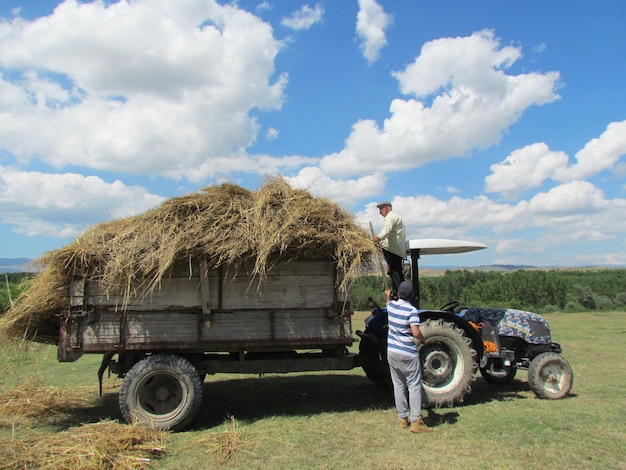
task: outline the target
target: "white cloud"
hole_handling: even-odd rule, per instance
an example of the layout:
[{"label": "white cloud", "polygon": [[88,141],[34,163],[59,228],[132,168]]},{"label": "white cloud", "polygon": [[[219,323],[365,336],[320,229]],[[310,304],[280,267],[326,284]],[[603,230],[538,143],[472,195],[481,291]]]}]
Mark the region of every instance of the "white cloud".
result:
[{"label": "white cloud", "polygon": [[[478,234],[483,234],[486,229],[496,232],[501,232],[511,228],[515,221],[525,216],[529,206],[523,203],[515,205],[497,203],[484,196],[468,199],[454,196],[448,200],[442,200],[429,195],[421,195],[410,197],[397,196],[392,199],[393,209],[402,216],[407,226],[407,238],[449,238],[481,241]],[[356,217],[362,224],[366,224],[368,220],[373,221],[376,227],[382,225],[382,218],[379,216],[375,201],[367,205],[364,211],[358,213]]]},{"label": "white cloud", "polygon": [[294,12],[289,16],[282,19],[281,21],[281,25],[298,31],[310,29],[313,25],[322,21],[324,10],[323,6],[318,3],[313,9],[308,5],[304,5],[298,10]]},{"label": "white cloud", "polygon": [[551,216],[567,216],[585,214],[592,212],[598,212],[606,208],[607,202],[604,197],[604,192],[589,182],[581,181],[574,181],[556,187],[545,193],[539,193],[530,200],[530,209],[537,214],[547,214]]},{"label": "white cloud", "polygon": [[552,152],[545,143],[536,143],[514,151],[503,162],[489,166],[492,173],[485,178],[486,186],[485,190],[487,193],[498,192],[508,199],[514,199],[523,191],[540,186],[545,179],[552,178],[556,171],[567,166],[569,157],[563,152]]},{"label": "white cloud", "polygon": [[373,174],[356,179],[348,180],[334,180],[323,173],[316,167],[307,167],[300,170],[298,174],[294,177],[285,178],[295,187],[306,189],[316,196],[328,198],[346,207],[352,206],[355,203],[365,198],[371,198],[383,191],[385,182],[385,177],[380,173]]},{"label": "white cloud", "polygon": [[[163,174],[174,172],[185,176],[185,169],[211,164],[212,159],[224,157],[249,146],[256,138],[259,127],[251,113],[256,110],[274,110],[281,107],[287,75],[274,76],[274,60],[283,45],[273,37],[271,26],[233,4],[221,5],[212,0],[189,0],[183,3],[166,0],[140,0],[108,4],[104,2],[80,3],[66,0],[50,16],[29,21],[18,18],[0,23],[0,92],[0,145],[22,162],[35,157],[58,168],[71,165],[136,174]],[[33,128],[38,130],[37,139],[32,138]],[[257,164],[251,160],[250,170]]]},{"label": "white cloud", "polygon": [[272,127],[267,130],[265,138],[268,141],[272,141],[277,139],[279,135],[279,131],[276,129]]},{"label": "white cloud", "polygon": [[[511,46],[501,46],[499,41],[489,29],[473,33],[470,37],[441,38],[424,44],[418,57],[402,71],[393,73],[400,83],[403,94],[412,94],[418,97],[426,97],[437,92],[467,89],[468,95],[481,94],[490,95],[494,94],[504,98],[510,95],[512,83],[517,81],[516,77],[505,75],[504,70],[508,68],[522,56],[521,49]],[[547,97],[554,98],[550,92]]]},{"label": "white cloud", "polygon": [[380,50],[387,45],[386,31],[392,22],[392,16],[386,13],[382,7],[374,0],[358,0],[359,7],[359,11],[357,15],[356,33],[361,42],[360,46],[364,56],[370,64],[378,60],[380,55]]},{"label": "white cloud", "polygon": [[604,170],[611,170],[617,178],[624,176],[626,167],[624,162],[619,162],[620,158],[626,153],[626,121],[610,123],[600,137],[592,139],[576,155],[577,164],[569,165],[569,157],[563,152],[551,151],[545,143],[537,143],[526,146],[513,152],[501,162],[490,166],[492,173],[485,178],[486,185],[485,192],[498,192],[508,199],[515,199],[521,192],[540,186],[545,180],[550,179],[563,182],[574,182],[578,185],[584,179]]},{"label": "white cloud", "polygon": [[81,175],[73,173],[55,174],[21,171],[0,166],[0,222],[15,226],[15,231],[29,235],[60,236],[64,237],[73,236],[85,229],[86,225],[117,218],[135,215],[159,204],[164,198],[148,193],[144,188],[127,186],[119,181],[108,183],[98,177]]},{"label": "white cloud", "polygon": [[[603,192],[588,182],[572,182],[537,195],[529,201],[523,200],[515,204],[500,203],[483,196],[464,198],[454,196],[445,201],[429,195],[406,197],[395,196],[392,200],[393,208],[402,216],[406,224],[408,238],[447,238],[473,240],[493,245],[499,254],[519,252],[525,263],[529,263],[530,253],[572,250],[580,251],[584,243],[617,238],[621,240],[626,229],[626,220],[623,216],[626,206],[626,199],[606,199]],[[364,227],[371,220],[377,230],[382,224],[375,202],[371,202],[355,216]],[[515,233],[514,238],[507,238],[506,233]],[[563,264],[573,264],[560,259]]]},{"label": "white cloud", "polygon": [[256,6],[256,11],[259,12],[266,11],[270,11],[274,8],[273,7],[269,2],[265,1],[263,1]]},{"label": "white cloud", "polygon": [[512,251],[514,252],[521,251],[521,247],[527,246],[526,240],[518,238],[516,239],[499,239],[495,247],[496,254],[504,254],[508,253]]},{"label": "white cloud", "polygon": [[606,130],[597,138],[590,140],[575,156],[577,163],[567,168],[563,168],[555,173],[555,179],[562,181],[568,181],[587,178],[595,174],[604,170],[613,170],[616,164],[623,155],[626,155],[626,121],[613,122],[608,125]]},{"label": "white cloud", "polygon": [[559,99],[555,91],[559,76],[557,72],[507,75],[502,71],[520,57],[521,51],[512,47],[501,47],[490,31],[482,31],[469,37],[441,39],[424,44],[420,57],[403,71],[394,74],[399,81],[402,92],[424,97],[437,92],[429,108],[422,101],[394,99],[390,107],[391,116],[385,120],[382,129],[373,120],[360,120],[354,124],[343,150],[323,157],[321,169],[331,177],[344,177],[380,171],[395,171],[422,166],[429,162],[457,156],[463,156],[475,149],[486,148],[498,142],[503,132],[520,118],[521,114],[530,106],[543,104]]},{"label": "white cloud", "polygon": [[296,170],[303,166],[317,163],[319,159],[295,155],[291,156],[274,157],[269,155],[261,154],[250,155],[244,151],[239,151],[226,156],[214,158],[192,168],[186,167],[183,161],[178,168],[172,168],[164,173],[165,176],[176,179],[185,178],[194,183],[201,183],[208,178],[218,180],[227,179],[234,173],[239,172],[266,175]]}]

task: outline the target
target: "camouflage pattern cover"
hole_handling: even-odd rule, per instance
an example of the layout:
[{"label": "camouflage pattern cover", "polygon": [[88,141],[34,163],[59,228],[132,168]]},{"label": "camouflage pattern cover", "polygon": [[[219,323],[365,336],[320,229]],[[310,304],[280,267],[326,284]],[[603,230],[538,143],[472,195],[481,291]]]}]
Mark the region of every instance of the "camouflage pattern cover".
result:
[{"label": "camouflage pattern cover", "polygon": [[499,336],[506,336],[522,338],[527,342],[533,344],[551,344],[549,325],[540,315],[530,312],[512,309],[499,308],[469,307],[457,314],[466,320],[476,323],[487,320],[491,321]]}]

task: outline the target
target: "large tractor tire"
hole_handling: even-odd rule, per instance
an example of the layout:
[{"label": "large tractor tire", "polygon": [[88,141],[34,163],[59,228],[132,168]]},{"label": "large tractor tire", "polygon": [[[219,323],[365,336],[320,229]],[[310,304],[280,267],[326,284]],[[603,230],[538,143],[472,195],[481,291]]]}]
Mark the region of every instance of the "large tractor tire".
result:
[{"label": "large tractor tire", "polygon": [[538,397],[548,399],[561,399],[568,395],[573,385],[573,372],[571,367],[567,360],[557,353],[549,352],[538,354],[531,362],[528,369],[528,382],[531,389]]},{"label": "large tractor tire", "polygon": [[183,430],[193,419],[197,413],[202,401],[202,382],[196,369],[189,361],[179,356],[168,354],[157,354],[149,356],[138,362],[129,370],[124,379],[119,392],[119,404],[122,415],[128,423],[136,422],[159,429]]},{"label": "large tractor tire", "polygon": [[420,349],[420,356],[422,363],[423,388],[426,401],[425,405],[431,407],[446,407],[461,403],[470,392],[478,369],[477,352],[473,349],[471,339],[465,335],[464,331],[451,322],[447,322],[441,319],[428,319],[421,324],[420,329],[425,339]]}]

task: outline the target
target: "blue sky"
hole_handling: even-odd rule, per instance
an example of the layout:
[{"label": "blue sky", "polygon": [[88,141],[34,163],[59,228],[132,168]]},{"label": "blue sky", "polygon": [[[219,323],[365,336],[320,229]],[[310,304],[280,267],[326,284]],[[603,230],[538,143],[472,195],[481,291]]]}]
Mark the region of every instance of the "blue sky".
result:
[{"label": "blue sky", "polygon": [[626,28],[626,2],[619,0],[506,2],[501,0],[424,2],[410,0],[272,1],[152,0],[80,2],[2,0],[0,10],[0,258],[36,257],[67,244],[90,225],[145,211],[165,199],[226,181],[251,189],[259,188],[266,175],[283,175],[295,185],[340,203],[366,227],[383,225],[375,202],[389,199],[406,221],[409,238],[450,238],[482,242],[490,248],[470,254],[430,257],[422,265],[470,265],[503,263],[545,266],[626,265]]}]

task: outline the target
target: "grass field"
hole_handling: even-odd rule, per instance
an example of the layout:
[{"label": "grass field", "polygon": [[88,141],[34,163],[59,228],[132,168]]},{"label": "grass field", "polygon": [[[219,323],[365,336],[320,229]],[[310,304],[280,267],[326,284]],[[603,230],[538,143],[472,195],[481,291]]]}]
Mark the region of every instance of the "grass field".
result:
[{"label": "grass field", "polygon": [[[391,391],[377,388],[360,371],[254,376],[217,375],[205,379],[204,402],[198,417],[188,431],[146,437],[142,457],[128,456],[128,448],[104,456],[99,465],[110,468],[143,467],[170,469],[226,468],[239,469],[423,469],[547,469],[626,469],[626,313],[617,313],[547,314],[554,340],[560,343],[574,370],[574,385],[570,396],[560,401],[537,400],[527,385],[525,371],[519,371],[514,383],[504,386],[489,385],[479,377],[470,396],[462,406],[425,412],[426,421],[435,431],[427,435],[414,435],[397,427]],[[21,458],[34,451],[34,442],[48,442],[46,464],[57,469],[68,446],[55,450],[55,436],[72,436],[75,453],[105,452],[93,438],[81,440],[78,430],[99,424],[115,427],[98,431],[101,439],[114,434],[136,434],[140,431],[119,423],[120,415],[117,403],[118,378],[105,378],[105,396],[97,398],[97,371],[101,357],[86,356],[74,363],[56,363],[56,350],[53,346],[32,345],[28,348],[4,348],[0,356],[0,468],[15,468]],[[363,313],[355,315],[353,328],[361,328]],[[87,461],[75,459],[71,468],[87,467]]]}]

